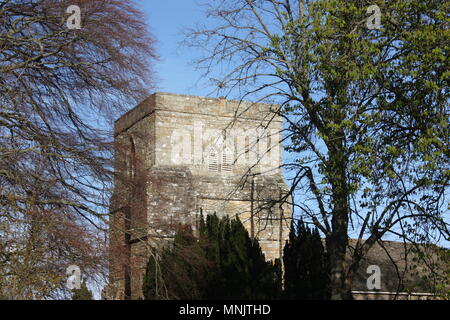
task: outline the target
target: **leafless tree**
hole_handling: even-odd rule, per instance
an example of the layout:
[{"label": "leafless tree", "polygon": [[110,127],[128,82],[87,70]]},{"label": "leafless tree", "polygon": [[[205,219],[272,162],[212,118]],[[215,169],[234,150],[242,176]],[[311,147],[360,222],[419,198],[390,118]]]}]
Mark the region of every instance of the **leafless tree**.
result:
[{"label": "leafless tree", "polygon": [[[0,5],[0,243],[1,249],[0,268],[10,275],[2,280],[2,296],[13,298],[44,298],[50,296],[53,289],[60,286],[68,264],[79,264],[82,269],[95,271],[104,270],[105,263],[94,264],[97,253],[105,250],[101,241],[107,227],[112,176],[113,147],[111,130],[112,120],[147,96],[152,86],[152,63],[155,59],[154,40],[149,33],[142,13],[131,0],[120,1],[82,0],[78,1],[36,0],[1,0]],[[81,29],[68,29],[67,20],[71,14],[66,12],[68,7],[75,4],[81,8]],[[34,283],[25,283],[32,278]]]}]

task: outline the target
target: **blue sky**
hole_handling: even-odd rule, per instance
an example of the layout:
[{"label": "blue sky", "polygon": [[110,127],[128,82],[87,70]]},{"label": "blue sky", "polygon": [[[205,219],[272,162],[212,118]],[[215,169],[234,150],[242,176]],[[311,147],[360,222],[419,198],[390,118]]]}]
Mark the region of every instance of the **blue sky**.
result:
[{"label": "blue sky", "polygon": [[207,96],[212,90],[196,84],[200,78],[200,74],[191,64],[192,60],[199,53],[179,46],[179,42],[183,40],[183,35],[182,33],[185,28],[193,27],[199,21],[204,20],[203,9],[198,3],[198,0],[173,0],[157,1],[141,0],[142,7],[146,15],[150,30],[158,42],[156,46],[157,52],[161,59],[156,63],[155,68],[157,78],[157,91],[161,91],[174,93]]}]

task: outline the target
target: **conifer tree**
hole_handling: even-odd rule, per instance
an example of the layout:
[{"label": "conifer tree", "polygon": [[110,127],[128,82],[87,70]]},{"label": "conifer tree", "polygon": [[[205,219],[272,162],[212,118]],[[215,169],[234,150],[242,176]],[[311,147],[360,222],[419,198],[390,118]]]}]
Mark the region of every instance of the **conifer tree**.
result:
[{"label": "conifer tree", "polygon": [[73,291],[72,300],[93,300],[93,296],[91,291],[87,288],[86,283],[84,280],[81,285],[80,289],[74,289]]},{"label": "conifer tree", "polygon": [[204,290],[203,288],[204,282],[203,278],[206,273],[205,269],[208,264],[203,251],[198,244],[196,239],[193,234],[192,229],[188,226],[180,226],[175,236],[173,243],[164,248],[159,256],[151,256],[148,262],[144,279],[143,292],[145,300],[176,299],[202,299]]},{"label": "conifer tree", "polygon": [[316,228],[311,229],[306,226],[303,221],[299,221],[296,226],[293,220],[289,237],[284,249],[284,253],[283,257],[284,263],[284,298],[297,300],[318,300],[329,299],[329,263],[319,234]]},{"label": "conifer tree", "polygon": [[231,219],[227,217],[220,219],[215,215],[208,215],[205,219],[201,218],[198,239],[193,236],[190,228],[177,232],[173,244],[165,249],[159,257],[151,257],[148,263],[143,289],[145,299],[274,299],[280,297],[281,291],[281,270],[279,261],[274,263],[267,262],[257,240],[251,238],[239,219]]},{"label": "conifer tree", "polygon": [[281,290],[281,283],[279,277],[279,264],[274,264],[267,262],[257,240],[250,238],[247,231],[238,218],[231,220],[227,217],[219,219],[214,215],[206,217],[206,222],[200,224],[200,242],[205,249],[205,254],[214,267],[209,276],[206,297],[210,299],[273,299],[278,297]]}]

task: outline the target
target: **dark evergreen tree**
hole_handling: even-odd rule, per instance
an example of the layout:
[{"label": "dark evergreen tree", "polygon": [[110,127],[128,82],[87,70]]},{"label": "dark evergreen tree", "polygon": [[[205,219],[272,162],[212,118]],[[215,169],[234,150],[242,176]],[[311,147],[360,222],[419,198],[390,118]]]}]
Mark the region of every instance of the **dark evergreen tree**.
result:
[{"label": "dark evergreen tree", "polygon": [[329,263],[319,234],[317,230],[306,227],[303,221],[299,221],[296,226],[293,220],[289,239],[284,248],[284,253],[283,257],[284,263],[284,299],[307,300],[321,300],[330,298],[330,290]]},{"label": "dark evergreen tree", "polygon": [[148,262],[144,279],[143,292],[145,300],[175,299],[202,299],[204,290],[204,277],[208,263],[205,258],[204,253],[193,234],[191,227],[181,225],[175,236],[173,243],[164,248],[160,256],[151,256]]},{"label": "dark evergreen tree", "polygon": [[93,296],[91,291],[87,288],[85,281],[84,280],[81,284],[80,289],[74,289],[72,295],[72,300],[93,300]]},{"label": "dark evergreen tree", "polygon": [[208,215],[205,219],[201,219],[199,226],[199,235],[198,239],[192,236],[192,232],[177,233],[173,245],[165,249],[159,258],[150,257],[144,282],[144,295],[146,299],[274,299],[280,297],[281,291],[281,270],[279,261],[275,263],[266,262],[258,241],[249,237],[248,233],[239,219],[219,218],[215,215]]},{"label": "dark evergreen tree", "polygon": [[216,216],[206,216],[206,222],[200,224],[200,242],[204,249],[207,257],[214,267],[209,276],[206,297],[210,299],[273,299],[279,297],[281,290],[281,283],[279,277],[279,264],[274,264],[267,262],[257,240],[250,238],[246,229],[238,218],[231,220],[227,217],[220,219]]}]

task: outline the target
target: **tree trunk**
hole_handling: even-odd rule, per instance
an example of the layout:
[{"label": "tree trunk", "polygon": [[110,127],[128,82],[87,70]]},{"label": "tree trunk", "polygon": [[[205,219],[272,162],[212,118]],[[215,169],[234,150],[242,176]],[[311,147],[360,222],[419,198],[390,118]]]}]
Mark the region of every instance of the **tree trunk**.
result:
[{"label": "tree trunk", "polygon": [[347,273],[345,262],[345,256],[347,243],[347,239],[343,239],[336,234],[332,234],[326,241],[327,245],[327,250],[329,254],[330,267],[331,277],[330,281],[331,289],[331,300],[346,300],[351,299],[351,281],[347,281],[346,277]]},{"label": "tree trunk", "polygon": [[[329,159],[328,174],[332,188],[332,201],[333,205],[332,226],[332,233],[326,238],[327,249],[330,261],[331,283],[331,300],[342,300],[351,299],[351,291],[350,282],[346,280],[347,270],[345,260],[348,241],[348,221],[349,217],[348,194],[346,171],[346,161],[343,149],[343,143],[342,139],[338,139],[329,144]],[[343,132],[336,135],[343,136]]]}]

